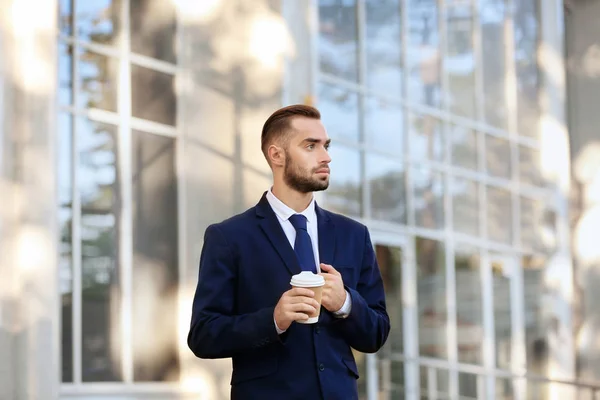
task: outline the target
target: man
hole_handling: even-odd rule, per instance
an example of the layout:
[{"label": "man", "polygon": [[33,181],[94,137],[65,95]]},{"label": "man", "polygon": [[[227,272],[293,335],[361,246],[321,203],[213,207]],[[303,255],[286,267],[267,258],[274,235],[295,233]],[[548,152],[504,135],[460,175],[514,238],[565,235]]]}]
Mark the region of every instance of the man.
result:
[{"label": "man", "polygon": [[[377,352],[386,341],[390,328],[381,276],[366,227],[346,217],[329,212],[316,205],[312,192],[326,190],[329,184],[329,140],[317,109],[308,106],[296,105],[279,109],[269,117],[262,130],[262,150],[273,172],[273,185],[262,197],[257,205],[243,213],[207,228],[200,260],[199,280],[194,299],[188,345],[198,358],[233,358],[231,398],[235,400],[248,399],[338,399],[342,400],[357,399],[357,368],[351,348],[367,353]],[[315,324],[300,324],[319,306],[310,289],[290,288],[291,276],[301,272],[300,264],[305,269],[321,274],[325,280],[319,321]]]}]

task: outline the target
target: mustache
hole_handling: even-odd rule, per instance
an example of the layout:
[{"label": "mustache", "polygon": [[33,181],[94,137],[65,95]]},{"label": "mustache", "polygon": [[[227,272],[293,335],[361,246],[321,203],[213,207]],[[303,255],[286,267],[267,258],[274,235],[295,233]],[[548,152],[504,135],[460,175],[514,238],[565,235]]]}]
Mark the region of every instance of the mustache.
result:
[{"label": "mustache", "polygon": [[328,165],[327,164],[323,164],[323,165],[317,167],[313,169],[313,172],[315,172],[319,170],[325,170],[329,172],[330,172],[330,169]]}]

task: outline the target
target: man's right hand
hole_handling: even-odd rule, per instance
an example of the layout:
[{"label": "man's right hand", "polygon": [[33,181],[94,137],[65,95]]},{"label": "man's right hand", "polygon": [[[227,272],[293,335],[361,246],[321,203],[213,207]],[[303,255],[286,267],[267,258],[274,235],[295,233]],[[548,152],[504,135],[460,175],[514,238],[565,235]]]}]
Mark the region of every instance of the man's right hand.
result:
[{"label": "man's right hand", "polygon": [[319,303],[314,298],[314,293],[312,290],[303,288],[292,288],[283,294],[277,304],[274,311],[274,318],[278,328],[284,331],[287,330],[293,321],[300,321],[308,319],[308,314],[315,313],[319,307]]}]

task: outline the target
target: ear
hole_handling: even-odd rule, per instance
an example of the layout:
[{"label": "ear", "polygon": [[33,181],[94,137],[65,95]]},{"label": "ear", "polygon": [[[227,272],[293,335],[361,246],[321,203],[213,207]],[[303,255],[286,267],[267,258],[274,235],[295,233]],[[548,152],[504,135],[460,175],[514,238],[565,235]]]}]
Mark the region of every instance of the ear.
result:
[{"label": "ear", "polygon": [[271,165],[276,166],[283,166],[285,163],[285,153],[282,148],[279,147],[275,145],[270,145],[267,152]]}]

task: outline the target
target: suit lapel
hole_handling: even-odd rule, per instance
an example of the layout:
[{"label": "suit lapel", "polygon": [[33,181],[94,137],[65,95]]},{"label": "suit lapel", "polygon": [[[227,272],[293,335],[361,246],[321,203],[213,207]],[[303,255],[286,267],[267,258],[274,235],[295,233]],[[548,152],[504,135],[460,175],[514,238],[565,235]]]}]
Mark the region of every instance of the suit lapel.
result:
[{"label": "suit lapel", "polygon": [[259,219],[259,226],[280,256],[292,276],[302,272],[295,253],[286,236],[274,212],[268,203],[265,193],[256,207],[256,212]]},{"label": "suit lapel", "polygon": [[333,223],[328,213],[315,204],[315,208],[317,216],[318,225],[319,249],[319,254],[320,262],[326,264],[333,265],[335,250],[335,232]]}]

